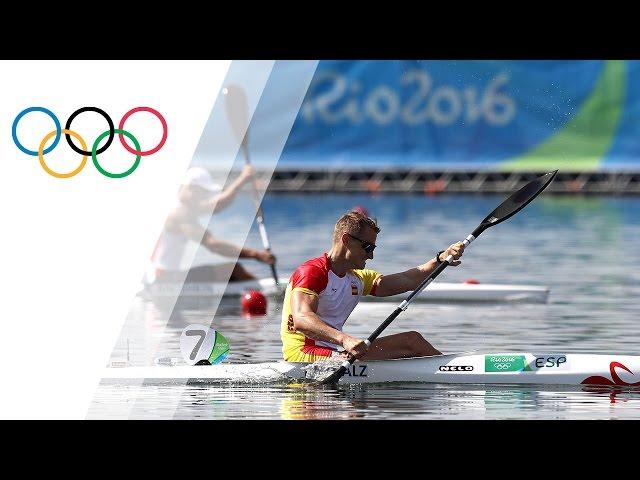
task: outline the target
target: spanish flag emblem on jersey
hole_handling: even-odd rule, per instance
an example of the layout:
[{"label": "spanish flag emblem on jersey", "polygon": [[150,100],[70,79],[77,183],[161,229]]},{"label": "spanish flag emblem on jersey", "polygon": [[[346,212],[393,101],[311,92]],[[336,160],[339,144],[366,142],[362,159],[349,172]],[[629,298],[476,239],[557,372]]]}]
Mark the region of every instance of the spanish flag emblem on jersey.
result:
[{"label": "spanish flag emblem on jersey", "polygon": [[353,295],[358,295],[358,289],[356,284],[355,283],[351,283],[352,296]]}]

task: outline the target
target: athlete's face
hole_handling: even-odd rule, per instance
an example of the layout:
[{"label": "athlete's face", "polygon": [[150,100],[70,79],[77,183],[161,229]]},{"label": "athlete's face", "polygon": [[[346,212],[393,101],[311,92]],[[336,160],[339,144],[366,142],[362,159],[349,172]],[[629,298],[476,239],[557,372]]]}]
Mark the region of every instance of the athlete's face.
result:
[{"label": "athlete's face", "polygon": [[348,246],[348,257],[351,261],[353,265],[353,268],[360,269],[365,268],[366,261],[369,259],[373,259],[373,252],[376,247],[377,233],[372,229],[366,228],[357,235],[345,234],[345,239]]}]

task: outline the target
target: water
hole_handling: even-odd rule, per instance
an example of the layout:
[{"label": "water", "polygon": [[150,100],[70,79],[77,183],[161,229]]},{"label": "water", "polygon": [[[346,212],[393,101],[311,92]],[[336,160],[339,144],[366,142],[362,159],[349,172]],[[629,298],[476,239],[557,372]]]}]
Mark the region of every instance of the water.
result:
[{"label": "water", "polygon": [[[548,304],[412,304],[384,333],[417,330],[443,352],[469,351],[516,351],[639,354],[640,251],[634,246],[640,232],[640,198],[555,197],[547,195],[536,200],[514,218],[487,231],[467,249],[461,266],[448,268],[438,279],[455,282],[473,278],[485,283],[548,285],[551,291]],[[300,385],[206,386],[102,385],[98,389],[88,416],[92,418],[329,419],[587,419],[640,418],[640,393],[619,391],[587,391],[579,387],[502,387],[420,384],[401,384],[315,389]],[[269,234],[282,276],[287,275],[300,263],[329,249],[333,225],[340,214],[358,204],[366,206],[382,227],[374,259],[367,266],[388,274],[420,264],[448,245],[464,237],[503,200],[504,196],[448,196],[272,195],[265,197],[264,210]],[[180,356],[178,338],[183,328],[190,323],[212,323],[231,343],[230,362],[257,362],[281,359],[279,332],[281,305],[271,302],[266,317],[244,318],[236,301],[215,302],[201,298],[180,300],[175,309],[136,298],[112,358],[128,357],[133,365],[151,365],[157,356]],[[359,304],[344,328],[345,332],[365,338],[395,309],[395,304]],[[216,222],[233,222],[244,206],[241,199],[233,208],[214,218]],[[261,276],[270,276],[267,266],[248,261],[244,265]],[[254,226],[246,243],[255,248],[262,243]],[[209,255],[199,254],[198,260],[205,262]]]}]

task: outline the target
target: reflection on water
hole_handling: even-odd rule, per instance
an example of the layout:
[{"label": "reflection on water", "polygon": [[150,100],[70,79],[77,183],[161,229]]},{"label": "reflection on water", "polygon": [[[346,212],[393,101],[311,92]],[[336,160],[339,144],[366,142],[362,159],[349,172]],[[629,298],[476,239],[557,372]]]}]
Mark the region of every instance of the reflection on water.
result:
[{"label": "reflection on water", "polygon": [[[517,283],[550,286],[549,304],[412,304],[384,333],[418,330],[441,351],[553,351],[639,355],[640,250],[631,246],[640,233],[640,199],[556,197],[543,196],[514,218],[489,231],[468,248],[461,267],[446,269],[441,281],[461,281],[473,277],[484,283]],[[136,386],[100,385],[89,414],[94,418],[264,418],[283,419],[326,418],[330,419],[499,418],[553,419],[558,418],[640,418],[640,393],[612,390],[432,385],[413,384],[360,386],[330,390],[292,384],[264,386]],[[278,195],[266,197],[265,212],[269,219],[269,234],[283,274],[291,272],[301,262],[327,250],[335,218],[355,204],[366,205],[382,226],[375,257],[368,265],[386,274],[421,263],[445,246],[467,235],[502,200],[502,196],[462,197]],[[261,362],[281,359],[279,332],[281,304],[271,301],[265,317],[243,317],[237,299],[215,300],[184,297],[174,306],[135,298],[111,359],[128,359],[134,365],[151,365],[160,356],[180,357],[179,338],[182,329],[191,323],[210,324],[230,341],[229,362]],[[396,304],[359,304],[347,323],[346,332],[366,338],[393,310]],[[253,228],[246,245],[260,246],[259,234]],[[263,276],[269,276],[269,270],[257,264],[246,265]],[[233,208],[215,220],[232,219]]]},{"label": "reflection on water", "polygon": [[[261,386],[159,386],[155,385],[129,386],[101,385],[87,418],[163,418],[186,419],[278,419],[287,420],[392,419],[613,419],[637,418],[640,407],[640,395],[638,391],[573,387],[539,387],[421,384],[363,385],[340,388],[320,387],[298,384]],[[134,405],[129,404],[134,397]]]}]

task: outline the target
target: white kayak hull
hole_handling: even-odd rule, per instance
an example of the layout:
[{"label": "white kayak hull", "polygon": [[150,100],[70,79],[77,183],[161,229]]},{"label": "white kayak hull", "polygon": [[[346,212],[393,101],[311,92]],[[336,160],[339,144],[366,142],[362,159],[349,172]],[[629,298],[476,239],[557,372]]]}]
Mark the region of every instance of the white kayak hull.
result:
[{"label": "white kayak hull", "polygon": [[[549,289],[543,286],[521,285],[479,284],[432,282],[425,291],[415,297],[414,302],[462,301],[477,302],[507,302],[511,301],[546,302],[549,294]],[[146,286],[140,291],[140,295],[152,298],[157,297],[175,297],[179,296],[198,297],[240,297],[245,291],[256,290],[263,292],[267,296],[276,296],[283,293],[286,288],[288,279],[281,279],[276,289],[273,278],[265,278],[253,281],[233,282],[228,284],[220,283],[187,283],[183,285],[172,283],[158,283]],[[385,297],[363,296],[361,301],[401,302],[407,297],[408,293]]]},{"label": "white kayak hull", "polygon": [[[558,353],[463,353],[404,359],[362,362],[356,361],[340,380],[340,384],[353,384],[399,382],[412,382],[454,384],[492,384],[547,385],[581,385],[640,388],[640,356]],[[224,364],[209,366],[184,366],[107,368],[102,381],[136,381],[148,383],[268,383],[294,379],[304,380],[306,373],[303,369],[307,364],[285,362],[281,361],[255,364]]]},{"label": "white kayak hull", "polygon": [[190,282],[182,284],[171,282],[157,282],[152,284],[142,285],[138,293],[139,296],[153,298],[185,296],[192,297],[238,297],[251,290],[260,291],[269,296],[275,296],[286,289],[287,284],[279,282],[277,289],[273,278],[266,278],[256,280],[225,283],[197,282]]}]

